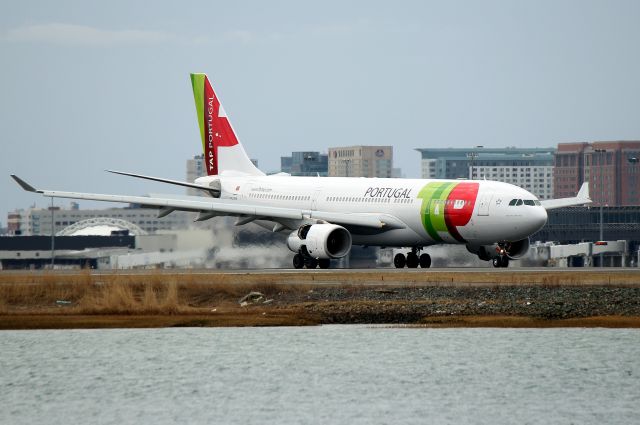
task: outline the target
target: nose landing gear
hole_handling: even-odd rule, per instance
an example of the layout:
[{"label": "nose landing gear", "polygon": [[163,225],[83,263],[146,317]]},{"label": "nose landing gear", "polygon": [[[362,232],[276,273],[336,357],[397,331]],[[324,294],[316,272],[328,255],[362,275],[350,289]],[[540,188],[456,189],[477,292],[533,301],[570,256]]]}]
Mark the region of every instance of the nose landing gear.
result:
[{"label": "nose landing gear", "polygon": [[507,268],[509,264],[509,259],[510,258],[505,255],[501,255],[503,256],[497,256],[492,258],[492,263],[495,268]]},{"label": "nose landing gear", "polygon": [[496,249],[497,256],[493,256],[492,263],[495,268],[507,268],[509,264],[509,258],[507,255],[507,249],[504,243],[499,243]]},{"label": "nose landing gear", "polygon": [[419,256],[418,255],[422,248],[423,247],[413,247],[411,251],[405,255],[401,253],[396,254],[394,258],[394,266],[397,268],[404,268],[406,264],[407,268],[416,268],[419,266],[422,268],[429,268],[431,264],[431,259],[430,254],[424,253]]}]

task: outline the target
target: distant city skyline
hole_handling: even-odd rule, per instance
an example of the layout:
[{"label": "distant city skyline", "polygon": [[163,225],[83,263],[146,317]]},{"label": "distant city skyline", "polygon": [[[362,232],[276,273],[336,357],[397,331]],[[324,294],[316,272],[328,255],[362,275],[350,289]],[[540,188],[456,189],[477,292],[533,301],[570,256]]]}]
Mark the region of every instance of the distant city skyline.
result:
[{"label": "distant city skyline", "polygon": [[[23,191],[8,176],[15,173],[38,187],[75,191],[138,194],[169,192],[184,193],[183,189],[104,173],[103,169],[117,169],[183,180],[185,159],[197,154],[200,143],[188,73],[208,73],[247,152],[266,172],[279,169],[280,157],[295,151],[325,151],[332,146],[369,145],[393,146],[394,162],[408,178],[419,178],[421,161],[414,149],[475,146],[520,148],[596,141],[640,139],[640,55],[638,51],[640,2],[628,0],[605,2],[598,0],[543,0],[531,3],[501,0],[445,2],[408,0],[400,5],[382,1],[326,2],[309,4],[287,1],[233,3],[195,0],[188,4],[164,1],[149,4],[119,0],[104,2],[38,0],[6,3],[0,16],[0,54],[3,59],[0,106],[0,169],[5,174],[0,179],[0,226],[6,226],[7,212],[34,205],[46,208],[49,200]],[[81,208],[109,207],[117,204],[81,202]]]}]

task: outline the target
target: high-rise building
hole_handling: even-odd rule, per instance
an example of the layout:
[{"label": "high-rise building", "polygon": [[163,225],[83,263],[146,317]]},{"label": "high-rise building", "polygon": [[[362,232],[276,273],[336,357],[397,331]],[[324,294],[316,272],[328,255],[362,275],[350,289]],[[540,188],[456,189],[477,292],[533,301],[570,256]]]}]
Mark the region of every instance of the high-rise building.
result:
[{"label": "high-rise building", "polygon": [[[206,176],[207,173],[204,167],[204,155],[200,154],[193,157],[193,159],[188,159],[186,166],[186,181],[190,183],[194,182],[195,179],[199,177]],[[203,191],[193,188],[186,188],[187,195],[194,196],[199,196],[203,194]]]},{"label": "high-rise building", "polygon": [[328,175],[332,177],[370,177],[391,178],[393,174],[393,150],[392,146],[350,146],[348,147],[337,147],[329,148],[328,157]]},{"label": "high-rise building", "polygon": [[483,179],[501,181],[519,186],[529,191],[541,199],[550,199],[553,195],[553,169],[555,148],[493,148],[476,147],[472,148],[435,148],[417,149],[421,154],[422,179]]},{"label": "high-rise building", "polygon": [[640,141],[601,141],[590,143],[559,143],[555,159],[555,197],[570,197],[575,195],[583,182],[589,181],[590,196],[593,201],[593,206],[605,205],[614,206],[629,206],[640,205]]},{"label": "high-rise building", "polygon": [[305,151],[303,152],[292,152],[292,156],[281,157],[281,171],[292,175],[293,176],[327,176],[328,170],[328,159],[327,154],[322,154],[319,152]]}]

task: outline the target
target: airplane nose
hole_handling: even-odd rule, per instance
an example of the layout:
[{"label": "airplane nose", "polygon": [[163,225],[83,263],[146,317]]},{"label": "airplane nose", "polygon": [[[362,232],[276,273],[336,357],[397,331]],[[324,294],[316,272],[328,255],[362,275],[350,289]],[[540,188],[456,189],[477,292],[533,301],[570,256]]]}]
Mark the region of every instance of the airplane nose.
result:
[{"label": "airplane nose", "polygon": [[543,207],[537,207],[532,209],[533,213],[532,214],[532,223],[535,227],[535,232],[543,228],[547,221],[548,217],[546,209]]}]

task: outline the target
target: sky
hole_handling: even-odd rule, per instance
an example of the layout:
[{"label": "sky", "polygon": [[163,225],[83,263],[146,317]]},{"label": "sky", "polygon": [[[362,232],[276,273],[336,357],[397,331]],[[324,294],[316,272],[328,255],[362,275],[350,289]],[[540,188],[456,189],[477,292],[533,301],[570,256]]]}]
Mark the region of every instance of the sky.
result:
[{"label": "sky", "polygon": [[[640,140],[640,1],[573,0],[506,1],[233,1],[148,2],[122,1],[28,1],[4,2],[0,10],[0,225],[6,225],[7,213],[17,208],[46,207],[50,200],[22,191],[8,176],[15,173],[38,188],[123,194],[182,193],[180,188],[105,173],[108,168],[184,180],[187,159],[202,151],[188,73],[207,72],[247,153],[267,172],[279,171],[280,157],[301,150],[326,151],[328,147],[360,144],[393,145],[395,166],[407,177],[420,178],[420,156],[415,147],[549,147],[561,142]],[[96,203],[81,202],[81,207],[96,207]],[[69,200],[56,200],[56,204],[68,206]]]}]

